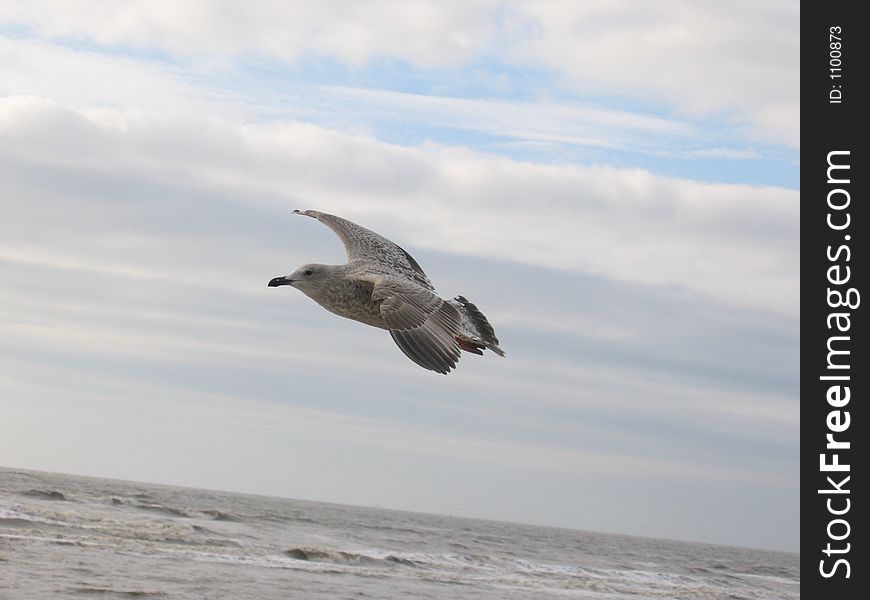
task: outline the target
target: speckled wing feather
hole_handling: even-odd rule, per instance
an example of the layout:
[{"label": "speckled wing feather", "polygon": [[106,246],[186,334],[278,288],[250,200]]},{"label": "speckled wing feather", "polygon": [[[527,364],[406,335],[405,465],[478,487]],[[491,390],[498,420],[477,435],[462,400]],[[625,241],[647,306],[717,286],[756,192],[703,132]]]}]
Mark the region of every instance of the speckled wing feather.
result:
[{"label": "speckled wing feather", "polygon": [[372,299],[380,302],[380,311],[394,341],[409,358],[420,366],[439,373],[446,374],[455,367],[461,352],[455,337],[459,327],[460,315],[455,307],[445,302],[430,290],[406,281],[393,278],[380,278],[375,283],[372,294]]},{"label": "speckled wing feather", "polygon": [[347,253],[348,263],[359,262],[363,271],[391,277],[406,278],[428,290],[435,289],[422,269],[409,253],[396,244],[374,232],[338,216],[313,210],[300,211],[296,209],[295,213],[315,218],[333,230],[341,240]]}]

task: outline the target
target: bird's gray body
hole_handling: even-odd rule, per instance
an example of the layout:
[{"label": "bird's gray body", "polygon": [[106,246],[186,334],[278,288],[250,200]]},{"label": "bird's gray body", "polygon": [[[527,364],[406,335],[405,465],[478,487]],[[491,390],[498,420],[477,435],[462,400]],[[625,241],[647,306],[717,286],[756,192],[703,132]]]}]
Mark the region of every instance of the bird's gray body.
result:
[{"label": "bird's gray body", "polygon": [[358,278],[352,270],[340,268],[335,270],[335,277],[331,279],[321,292],[315,295],[310,295],[317,303],[334,314],[380,328],[389,329],[381,314],[379,304],[372,300],[373,283]]},{"label": "bird's gray body", "polygon": [[299,289],[326,309],[340,316],[389,331],[399,348],[414,362],[427,369],[446,374],[457,365],[461,349],[481,355],[486,348],[504,357],[492,327],[477,307],[461,296],[449,301],[440,298],[426,275],[414,259],[399,246],[379,235],[348,220],[320,211],[293,211],[317,219],[332,229],[342,240],[349,260],[343,265],[304,265],[289,276],[274,278],[269,286],[290,285]]}]

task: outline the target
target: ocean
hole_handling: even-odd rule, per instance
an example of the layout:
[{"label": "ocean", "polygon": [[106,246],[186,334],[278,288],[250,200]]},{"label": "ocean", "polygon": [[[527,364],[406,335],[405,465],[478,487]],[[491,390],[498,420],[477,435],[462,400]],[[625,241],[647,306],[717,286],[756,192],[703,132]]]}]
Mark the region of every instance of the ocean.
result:
[{"label": "ocean", "polygon": [[546,599],[550,598],[759,600],[799,598],[799,554],[787,553],[342,505],[0,468],[0,599],[86,598],[251,599]]}]

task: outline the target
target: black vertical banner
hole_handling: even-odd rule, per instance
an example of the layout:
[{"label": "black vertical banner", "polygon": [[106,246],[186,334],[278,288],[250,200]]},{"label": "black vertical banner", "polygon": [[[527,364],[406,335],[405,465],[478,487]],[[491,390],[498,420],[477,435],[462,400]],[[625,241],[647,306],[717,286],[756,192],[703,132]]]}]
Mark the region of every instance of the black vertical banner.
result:
[{"label": "black vertical banner", "polygon": [[820,2],[802,4],[801,31],[801,468],[801,592],[808,598],[864,599],[870,588],[870,565],[866,546],[870,543],[866,525],[868,494],[857,491],[870,485],[866,464],[857,458],[868,451],[867,410],[862,406],[870,400],[867,313],[870,294],[865,285],[870,264],[866,249],[870,230],[867,189],[868,169],[866,112],[870,111],[867,92],[867,39],[870,35],[866,19],[858,19],[860,3]]}]

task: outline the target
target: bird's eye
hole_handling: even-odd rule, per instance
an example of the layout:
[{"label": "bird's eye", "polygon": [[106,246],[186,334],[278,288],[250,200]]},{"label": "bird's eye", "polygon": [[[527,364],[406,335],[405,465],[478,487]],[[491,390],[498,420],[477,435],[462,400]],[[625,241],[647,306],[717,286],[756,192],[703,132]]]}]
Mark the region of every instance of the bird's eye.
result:
[{"label": "bird's eye", "polygon": [[308,269],[304,271],[304,275],[309,276],[313,273],[311,269]]}]

